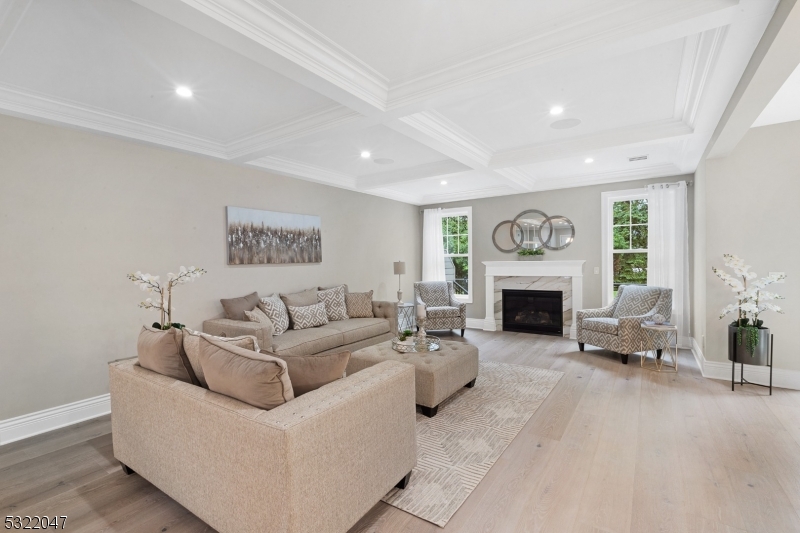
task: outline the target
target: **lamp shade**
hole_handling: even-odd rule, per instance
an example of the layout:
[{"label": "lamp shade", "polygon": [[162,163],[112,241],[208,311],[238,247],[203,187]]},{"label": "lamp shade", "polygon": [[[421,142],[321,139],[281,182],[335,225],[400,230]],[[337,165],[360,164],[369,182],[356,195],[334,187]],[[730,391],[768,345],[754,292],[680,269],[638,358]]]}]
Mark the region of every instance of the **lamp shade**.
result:
[{"label": "lamp shade", "polygon": [[401,275],[406,273],[405,270],[405,263],[401,261],[398,261],[393,263],[394,267],[394,274],[397,275]]}]

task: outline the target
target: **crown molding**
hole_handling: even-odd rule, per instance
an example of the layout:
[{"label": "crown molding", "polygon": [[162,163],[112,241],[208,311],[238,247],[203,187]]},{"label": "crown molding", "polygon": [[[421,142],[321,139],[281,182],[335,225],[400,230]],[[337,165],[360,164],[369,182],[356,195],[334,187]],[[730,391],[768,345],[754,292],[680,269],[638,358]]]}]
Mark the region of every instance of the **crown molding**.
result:
[{"label": "crown molding", "polygon": [[594,49],[686,21],[718,11],[736,7],[739,0],[696,0],[677,3],[640,2],[632,6],[628,3],[613,9],[603,6],[585,10],[580,14],[570,13],[568,17],[549,21],[515,42],[500,47],[494,46],[472,51],[469,58],[464,58],[448,65],[441,65],[412,79],[394,81],[390,84],[387,111],[395,110],[435,99],[446,93],[459,90],[467,86],[514,74],[532,67],[584,51]]},{"label": "crown molding", "polygon": [[504,185],[471,190],[422,196],[420,205],[427,205],[467,200],[484,198],[516,194],[520,192],[508,186]]},{"label": "crown molding", "polygon": [[360,176],[356,180],[358,190],[364,191],[384,187],[389,185],[433,177],[438,176],[442,176],[465,172],[472,170],[469,166],[457,161],[450,159],[406,168]]},{"label": "crown molding", "polygon": [[536,180],[520,169],[516,168],[505,168],[501,169],[495,169],[494,172],[502,176],[511,182],[511,186],[520,192],[524,192],[533,190]]},{"label": "crown molding", "polygon": [[492,158],[490,167],[495,169],[519,166],[540,162],[561,159],[583,154],[589,151],[595,151],[613,147],[651,143],[658,140],[672,139],[690,135],[694,132],[691,127],[681,121],[670,118],[662,120],[615,129],[556,142],[538,143],[496,153]]},{"label": "crown molding", "polygon": [[400,122],[418,131],[434,141],[447,151],[455,154],[454,158],[474,168],[488,166],[493,154],[492,149],[471,134],[436,111],[426,111],[399,118]]},{"label": "crown molding", "polygon": [[116,113],[65,100],[37,94],[31,91],[0,84],[0,112],[24,118],[34,117],[44,121],[59,124],[66,124],[80,128],[102,132],[117,136],[129,138],[222,159],[227,159],[224,145],[217,142]]},{"label": "crown molding", "polygon": [[332,107],[295,117],[281,123],[276,124],[239,138],[227,144],[226,149],[228,158],[241,162],[254,159],[264,155],[259,153],[278,146],[282,144],[360,120],[362,115],[346,107],[337,105]]},{"label": "crown molding", "polygon": [[374,189],[359,191],[363,193],[413,205],[421,205],[421,196],[391,189],[377,188],[379,189]]},{"label": "crown molding", "polygon": [[355,190],[356,185],[356,180],[354,177],[285,158],[276,156],[267,156],[245,163],[248,165],[273,171],[287,176],[317,183]]},{"label": "crown molding", "polygon": [[535,191],[551,190],[629,181],[673,176],[685,174],[680,168],[671,163],[666,163],[643,168],[632,169],[574,176],[563,178],[553,178],[537,180]]},{"label": "crown molding", "polygon": [[185,4],[190,6],[296,64],[366,102],[381,111],[385,111],[388,97],[388,83],[386,78],[328,38],[295,16],[272,0],[183,0]]},{"label": "crown molding", "polygon": [[675,99],[674,119],[681,121],[694,128],[700,104],[711,72],[717,61],[728,31],[728,26],[723,26],[687,37],[685,41],[684,51]]}]

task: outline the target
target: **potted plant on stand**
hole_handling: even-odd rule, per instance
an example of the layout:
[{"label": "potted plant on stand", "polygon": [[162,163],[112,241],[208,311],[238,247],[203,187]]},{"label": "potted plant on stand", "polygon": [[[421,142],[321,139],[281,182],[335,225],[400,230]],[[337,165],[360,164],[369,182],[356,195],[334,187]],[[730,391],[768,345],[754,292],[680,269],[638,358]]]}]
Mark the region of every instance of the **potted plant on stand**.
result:
[{"label": "potted plant on stand", "polygon": [[746,265],[742,259],[733,254],[724,254],[724,266],[731,268],[736,275],[732,275],[725,271],[712,267],[714,274],[726,284],[736,294],[736,303],[727,305],[721,312],[719,319],[736,312],[737,318],[728,326],[728,346],[729,360],[752,365],[765,366],[770,365],[769,356],[770,332],[759,315],[765,311],[783,312],[782,308],[770,302],[784,297],[763,289],[767,286],[785,279],[785,274],[775,274],[759,279],[756,273],[750,271],[750,265]]},{"label": "potted plant on stand", "polygon": [[527,248],[521,248],[517,253],[520,260],[527,261],[542,261],[544,254],[544,248],[535,248],[531,249]]}]

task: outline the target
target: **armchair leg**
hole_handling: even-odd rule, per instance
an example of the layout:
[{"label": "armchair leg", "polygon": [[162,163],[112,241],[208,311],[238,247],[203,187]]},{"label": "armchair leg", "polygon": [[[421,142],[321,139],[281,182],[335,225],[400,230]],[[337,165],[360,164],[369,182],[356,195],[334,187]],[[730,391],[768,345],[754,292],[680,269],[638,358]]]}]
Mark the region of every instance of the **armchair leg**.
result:
[{"label": "armchair leg", "polygon": [[396,485],[396,488],[401,489],[405,489],[409,483],[412,472],[410,472],[404,476]]},{"label": "armchair leg", "polygon": [[585,343],[581,342],[578,342],[579,349],[582,353],[584,350]]},{"label": "armchair leg", "polygon": [[657,349],[657,359],[661,359],[662,355],[662,349]]},{"label": "armchair leg", "polygon": [[623,364],[627,365],[628,363],[628,354],[620,354],[622,363]]},{"label": "armchair leg", "polygon": [[464,336],[465,330],[463,327],[461,330],[461,335],[462,339]]}]

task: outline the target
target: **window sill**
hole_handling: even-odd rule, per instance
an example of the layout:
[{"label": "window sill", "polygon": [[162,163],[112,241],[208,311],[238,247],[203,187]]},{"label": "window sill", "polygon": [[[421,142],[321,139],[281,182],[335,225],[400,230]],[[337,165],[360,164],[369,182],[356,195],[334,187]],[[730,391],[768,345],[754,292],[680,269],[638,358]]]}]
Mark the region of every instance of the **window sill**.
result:
[{"label": "window sill", "polygon": [[458,302],[463,303],[471,304],[473,303],[473,299],[471,296],[467,297],[460,297],[456,296],[455,298]]}]

